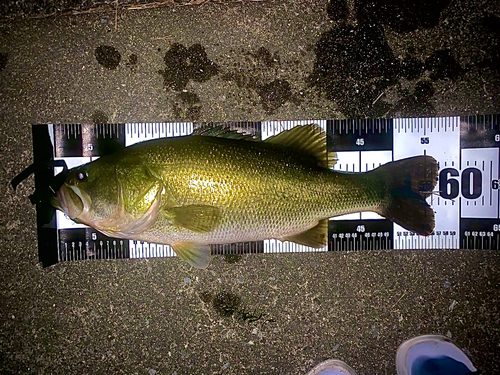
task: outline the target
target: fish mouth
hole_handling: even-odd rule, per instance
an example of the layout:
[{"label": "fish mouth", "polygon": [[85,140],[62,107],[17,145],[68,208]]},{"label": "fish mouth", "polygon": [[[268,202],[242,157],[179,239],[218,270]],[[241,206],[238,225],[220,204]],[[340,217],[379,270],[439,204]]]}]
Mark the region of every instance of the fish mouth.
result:
[{"label": "fish mouth", "polygon": [[56,195],[52,198],[51,202],[53,206],[66,214],[69,218],[73,220],[80,217],[83,214],[88,211],[89,206],[88,201],[84,196],[83,192],[76,186],[69,185],[65,183],[58,191]]}]

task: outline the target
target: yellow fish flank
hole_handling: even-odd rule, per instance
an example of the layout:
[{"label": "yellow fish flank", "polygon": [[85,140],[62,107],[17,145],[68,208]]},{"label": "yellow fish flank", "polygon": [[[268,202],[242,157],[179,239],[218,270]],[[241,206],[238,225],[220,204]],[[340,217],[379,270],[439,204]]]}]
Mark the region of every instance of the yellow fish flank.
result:
[{"label": "yellow fish flank", "polygon": [[364,173],[342,173],[331,170],[335,156],[326,154],[326,134],[316,124],[292,128],[264,141],[256,141],[230,132],[219,136],[199,135],[160,139],[140,143],[71,170],[65,182],[51,203],[76,221],[90,226],[109,236],[171,245],[178,255],[195,267],[204,268],[210,261],[210,249],[208,245],[261,240],[273,238],[321,248],[327,244],[328,218],[352,212],[372,211],[376,212],[412,231],[424,235],[430,235],[434,227],[434,213],[425,201],[437,182],[437,163],[431,156],[419,156],[386,164],[372,171]]}]

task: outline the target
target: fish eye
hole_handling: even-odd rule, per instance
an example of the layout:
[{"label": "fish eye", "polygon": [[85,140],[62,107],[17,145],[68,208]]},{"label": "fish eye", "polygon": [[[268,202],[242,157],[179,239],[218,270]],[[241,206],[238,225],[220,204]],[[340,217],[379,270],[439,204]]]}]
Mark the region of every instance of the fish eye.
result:
[{"label": "fish eye", "polygon": [[86,180],[88,176],[87,172],[79,172],[77,175],[78,180],[82,181]]}]

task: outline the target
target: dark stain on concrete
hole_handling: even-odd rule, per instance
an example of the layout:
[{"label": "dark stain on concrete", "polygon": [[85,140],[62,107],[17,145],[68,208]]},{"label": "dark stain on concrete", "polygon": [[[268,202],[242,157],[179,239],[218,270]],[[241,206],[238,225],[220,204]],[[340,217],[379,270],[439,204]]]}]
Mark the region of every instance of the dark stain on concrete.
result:
[{"label": "dark stain on concrete", "polygon": [[430,102],[435,92],[431,82],[427,81],[419,81],[416,85],[412,94],[407,91],[403,92],[403,98],[398,101],[391,111],[391,116],[397,117],[400,116],[414,116],[415,112],[422,116],[433,116],[437,113],[434,107]]},{"label": "dark stain on concrete", "polygon": [[211,293],[207,291],[202,291],[204,292],[200,292],[199,295],[200,298],[204,303],[209,304],[211,303],[212,299],[213,298]]},{"label": "dark stain on concrete", "polygon": [[[475,39],[474,42],[481,51],[482,52],[476,55],[477,60],[471,63],[471,68],[475,67],[500,71],[500,18],[492,14],[489,14],[479,19],[474,21],[467,25],[464,31],[467,35],[473,35]],[[452,25],[452,26],[459,27],[459,26]]]},{"label": "dark stain on concrete", "polygon": [[482,25],[484,27],[490,32],[494,34],[498,37],[500,37],[500,19],[499,17],[492,14],[488,14],[480,19],[480,21],[479,21]]},{"label": "dark stain on concrete", "polygon": [[[411,115],[428,115],[435,112],[429,101],[429,93],[433,93],[432,82],[444,79],[457,79],[468,71],[471,67],[462,67],[447,48],[435,52],[424,61],[417,59],[414,52],[410,49],[404,59],[396,58],[386,39],[382,25],[386,25],[398,33],[404,33],[418,29],[438,26],[442,11],[449,5],[450,0],[423,1],[411,0],[404,0],[396,4],[389,0],[354,0],[353,15],[358,23],[353,25],[346,22],[349,11],[346,1],[330,1],[327,7],[327,12],[330,18],[338,21],[332,29],[324,33],[315,46],[316,59],[313,70],[309,77],[309,83],[337,104],[339,110],[348,117],[373,117],[384,116],[404,108],[407,115],[411,109],[416,110]],[[411,81],[416,81],[415,92],[402,91],[404,97],[393,107],[381,97],[388,88],[396,88],[400,83],[401,78]],[[490,30],[489,37],[500,23],[496,16],[486,16],[480,22],[482,29]],[[427,70],[431,81],[419,82]],[[491,60],[480,62],[484,67],[491,67]]]},{"label": "dark stain on concrete", "polygon": [[[288,101],[298,105],[302,102],[301,94],[295,93],[289,81],[280,77],[279,71],[289,70],[289,65],[298,64],[297,61],[287,61],[283,62],[278,54],[270,51],[266,48],[262,46],[255,50],[249,50],[242,49],[241,54],[247,57],[233,64],[233,69],[229,69],[222,72],[221,77],[224,81],[235,83],[240,89],[249,90],[257,94],[260,98],[260,103],[268,114],[273,113]],[[253,102],[253,105],[258,105],[258,102]]]},{"label": "dark stain on concrete", "polygon": [[173,110],[174,114],[177,118],[189,120],[196,120],[199,118],[202,108],[201,101],[197,94],[190,92],[184,91],[178,93],[175,98],[173,104]]},{"label": "dark stain on concrete", "polygon": [[273,81],[263,85],[258,85],[257,91],[261,99],[263,106],[267,113],[273,112],[284,104],[292,98],[292,94],[291,87],[289,81],[277,79]]},{"label": "dark stain on concrete", "polygon": [[108,69],[112,70],[117,68],[121,60],[121,55],[116,48],[110,46],[102,45],[95,48],[95,57],[98,63]]},{"label": "dark stain on concrete", "polygon": [[346,0],[332,0],[328,2],[326,9],[328,15],[331,20],[335,21],[339,21],[344,19],[347,18],[349,11],[348,9]]},{"label": "dark stain on concrete", "polygon": [[5,68],[8,60],[8,54],[6,53],[0,53],[0,73]]},{"label": "dark stain on concrete", "polygon": [[183,45],[179,43],[174,43],[164,55],[165,69],[159,72],[163,77],[165,88],[179,91],[184,89],[190,80],[198,82],[207,82],[212,76],[217,75],[219,70],[216,64],[208,58],[204,48],[201,44],[195,44],[187,48]]},{"label": "dark stain on concrete", "polygon": [[442,11],[448,6],[451,0],[401,0],[397,1],[387,0],[356,0],[354,4],[356,18],[359,22],[372,24],[377,23],[384,24],[390,27],[396,32],[403,33],[422,28],[430,28],[438,25]]},{"label": "dark stain on concrete", "polygon": [[500,71],[500,17],[492,15],[488,15],[481,19],[481,24],[489,33],[489,38],[488,49],[486,52],[488,57],[483,61],[483,65],[490,68],[495,70]]},{"label": "dark stain on concrete", "polygon": [[228,291],[220,291],[214,295],[208,291],[204,291],[199,294],[201,300],[213,308],[219,316],[226,318],[233,317],[239,321],[243,321],[248,323],[252,323],[265,318],[264,323],[275,322],[274,318],[270,317],[266,318],[267,314],[262,312],[252,311],[247,311],[245,308],[241,307],[241,298],[237,295]]},{"label": "dark stain on concrete", "polygon": [[93,114],[92,115],[92,123],[95,124],[104,124],[108,122],[108,116],[104,111],[100,110],[95,110]]},{"label": "dark stain on concrete", "polygon": [[436,51],[430,56],[425,60],[425,66],[427,70],[431,71],[430,78],[433,80],[449,78],[451,79],[455,79],[463,75],[467,70],[462,68],[458,62],[454,58],[451,54],[450,50],[446,49]]},{"label": "dark stain on concrete", "polygon": [[135,72],[138,62],[138,56],[135,54],[130,54],[128,60],[126,63],[126,65],[131,71]]},{"label": "dark stain on concrete", "polygon": [[233,293],[226,291],[221,291],[214,295],[210,292],[204,291],[199,294],[201,300],[207,304],[211,305],[218,314],[223,317],[230,317],[237,312],[241,303],[241,298]]},{"label": "dark stain on concrete", "polygon": [[[289,81],[279,77],[279,70],[289,70],[289,65],[297,64],[297,61],[285,61],[284,63],[277,52],[273,52],[263,46],[255,50],[250,50],[242,49],[241,53],[245,58],[236,60],[233,64],[232,69],[221,70],[220,76],[222,80],[236,84],[240,89],[249,90],[257,94],[260,98],[260,103],[268,114],[273,113],[288,101],[297,105],[301,103],[302,99],[300,95],[292,90],[292,86]],[[252,105],[258,105],[258,102],[253,102]]]},{"label": "dark stain on concrete", "polygon": [[266,67],[270,68],[280,63],[280,59],[278,54],[273,54],[266,48],[262,46],[257,50],[255,51],[246,52],[246,54],[252,57],[256,60],[263,63]]},{"label": "dark stain on concrete", "polygon": [[214,297],[212,301],[212,305],[215,310],[220,316],[227,317],[231,316],[238,311],[238,309],[241,303],[241,298],[233,293],[225,291],[217,293]]},{"label": "dark stain on concrete", "polygon": [[342,112],[350,117],[369,117],[383,115],[388,109],[384,102],[375,100],[386,88],[396,83],[399,64],[386,40],[381,26],[372,24],[362,24],[358,26],[339,24],[332,29],[324,33],[315,46],[316,59],[312,73],[309,78],[311,84],[324,92],[327,98],[336,102]]},{"label": "dark stain on concrete", "polygon": [[399,72],[399,76],[409,80],[417,79],[423,74],[425,70],[425,66],[423,62],[416,58],[412,56],[406,56],[401,63]]},{"label": "dark stain on concrete", "polygon": [[182,92],[177,95],[178,98],[187,104],[192,105],[194,105],[200,102],[198,95],[194,93],[188,92]]}]

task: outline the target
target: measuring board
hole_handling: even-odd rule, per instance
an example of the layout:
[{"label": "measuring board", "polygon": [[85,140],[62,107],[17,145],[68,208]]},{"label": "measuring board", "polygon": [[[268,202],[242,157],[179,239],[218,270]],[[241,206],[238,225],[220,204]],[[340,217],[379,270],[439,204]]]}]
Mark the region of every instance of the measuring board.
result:
[{"label": "measuring board", "polygon": [[[499,188],[500,166],[500,128],[498,115],[428,118],[408,118],[368,120],[323,120],[211,123],[137,123],[88,125],[62,124],[33,125],[34,161],[64,160],[70,168],[86,163],[141,141],[158,138],[188,135],[199,126],[222,126],[252,135],[263,140],[293,126],[316,123],[327,132],[327,149],[336,151],[339,159],[333,170],[349,172],[365,172],[390,161],[426,154],[433,156],[439,163],[439,175],[436,189],[440,194],[431,195],[427,200],[435,212],[436,227],[433,234],[426,237],[417,235],[374,213],[368,212],[339,216],[329,220],[329,245],[322,249],[315,249],[292,243],[275,240],[212,246],[212,254],[270,253],[349,250],[410,249],[500,249],[500,209]],[[70,220],[61,212],[47,206],[37,204],[37,216],[40,260],[44,266],[71,260],[163,257],[176,256],[169,246],[108,237],[93,229]],[[61,168],[56,167],[35,173],[35,187],[49,175],[57,174]]]}]

